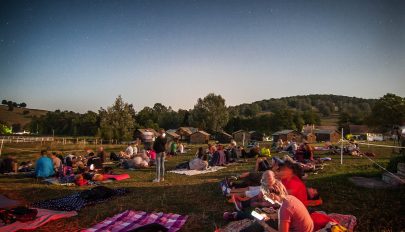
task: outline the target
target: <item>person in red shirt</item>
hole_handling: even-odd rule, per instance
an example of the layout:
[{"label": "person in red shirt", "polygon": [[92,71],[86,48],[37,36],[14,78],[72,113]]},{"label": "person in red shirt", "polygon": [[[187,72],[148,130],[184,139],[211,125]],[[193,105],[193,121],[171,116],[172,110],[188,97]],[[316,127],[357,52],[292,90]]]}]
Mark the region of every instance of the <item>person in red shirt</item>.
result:
[{"label": "person in red shirt", "polygon": [[294,196],[298,199],[306,206],[307,206],[307,201],[308,199],[306,186],[305,185],[298,175],[301,173],[299,169],[300,169],[299,165],[288,160],[287,159],[281,167],[280,165],[278,176],[281,180],[282,184],[284,185],[287,190],[288,194]]}]

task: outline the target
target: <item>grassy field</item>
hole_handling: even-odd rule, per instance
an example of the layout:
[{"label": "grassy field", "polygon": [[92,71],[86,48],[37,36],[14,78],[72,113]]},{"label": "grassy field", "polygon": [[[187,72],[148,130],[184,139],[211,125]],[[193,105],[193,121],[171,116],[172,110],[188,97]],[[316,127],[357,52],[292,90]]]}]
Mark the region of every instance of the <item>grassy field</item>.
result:
[{"label": "grassy field", "polygon": [[[141,210],[149,212],[158,211],[185,214],[190,216],[182,231],[213,231],[216,226],[222,226],[227,223],[221,218],[224,211],[233,210],[233,205],[229,204],[220,192],[218,182],[226,176],[232,175],[251,170],[254,164],[253,158],[248,163],[235,165],[214,173],[190,177],[168,173],[165,182],[156,184],[151,182],[154,177],[154,169],[148,169],[131,171],[116,169],[117,173],[129,172],[131,179],[105,185],[114,188],[126,187],[130,190],[129,194],[98,205],[90,206],[82,209],[77,217],[52,222],[42,227],[37,231],[75,231],[92,225],[127,209]],[[351,176],[363,176],[380,177],[382,172],[366,159],[358,157],[344,157],[344,164],[340,165],[340,157],[332,156],[333,160],[326,165],[324,169],[316,175],[312,174],[306,182],[307,186],[318,188],[324,201],[323,206],[316,208],[329,213],[354,214],[358,220],[358,231],[398,231],[405,230],[405,188],[379,190],[367,189],[354,186],[347,178]],[[65,187],[46,185],[34,179],[29,178],[0,176],[0,193],[27,203],[68,195],[77,191],[83,190],[90,187]],[[375,160],[381,164],[386,165],[390,157],[394,156],[391,149],[379,148],[370,148],[369,150],[377,154]],[[197,147],[190,147],[188,154],[170,158],[167,163],[167,169],[172,169],[175,165],[192,157]],[[21,160],[33,159],[35,154],[21,151],[17,153],[6,147],[5,154],[14,154]],[[109,151],[123,149],[123,146],[106,146]],[[50,147],[54,149],[69,150],[75,147]],[[31,149],[39,149],[38,146]],[[362,149],[367,150],[367,146]],[[323,156],[327,154],[317,154]]]}]

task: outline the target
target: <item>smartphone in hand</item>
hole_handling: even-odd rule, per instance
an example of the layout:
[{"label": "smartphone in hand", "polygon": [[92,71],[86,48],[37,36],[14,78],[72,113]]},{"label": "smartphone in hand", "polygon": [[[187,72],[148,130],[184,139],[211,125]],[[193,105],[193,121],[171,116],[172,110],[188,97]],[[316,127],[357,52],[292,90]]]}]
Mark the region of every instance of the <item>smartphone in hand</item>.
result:
[{"label": "smartphone in hand", "polygon": [[252,216],[257,219],[261,221],[262,220],[264,219],[264,216],[263,216],[254,210],[251,212],[251,214]]}]

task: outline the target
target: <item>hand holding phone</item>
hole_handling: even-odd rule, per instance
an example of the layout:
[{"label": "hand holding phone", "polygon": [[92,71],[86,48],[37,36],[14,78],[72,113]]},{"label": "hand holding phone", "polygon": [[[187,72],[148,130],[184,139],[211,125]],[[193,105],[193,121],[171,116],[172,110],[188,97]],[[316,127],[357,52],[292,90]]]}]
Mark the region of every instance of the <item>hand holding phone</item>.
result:
[{"label": "hand holding phone", "polygon": [[254,210],[251,212],[251,214],[252,216],[257,219],[261,221],[264,219],[264,216]]}]

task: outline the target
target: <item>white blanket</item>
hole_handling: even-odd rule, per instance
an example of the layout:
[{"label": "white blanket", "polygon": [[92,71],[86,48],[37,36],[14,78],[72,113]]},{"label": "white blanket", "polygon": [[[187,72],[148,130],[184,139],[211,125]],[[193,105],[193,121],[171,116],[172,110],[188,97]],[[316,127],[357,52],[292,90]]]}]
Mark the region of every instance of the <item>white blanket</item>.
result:
[{"label": "white blanket", "polygon": [[213,167],[209,167],[208,169],[200,171],[201,170],[195,170],[181,169],[169,171],[168,172],[179,174],[190,176],[202,174],[208,173],[215,172],[222,169],[226,168],[227,167],[219,166],[215,166]]}]

